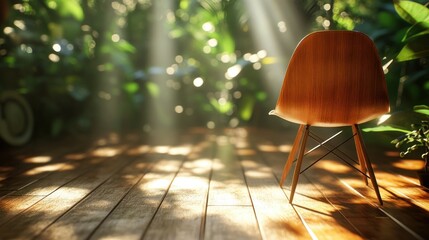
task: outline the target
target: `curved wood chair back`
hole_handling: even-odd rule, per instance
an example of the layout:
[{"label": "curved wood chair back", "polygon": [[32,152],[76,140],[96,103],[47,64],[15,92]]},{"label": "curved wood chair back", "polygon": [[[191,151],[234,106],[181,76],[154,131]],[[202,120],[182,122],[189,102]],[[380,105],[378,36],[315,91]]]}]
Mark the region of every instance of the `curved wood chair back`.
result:
[{"label": "curved wood chair back", "polygon": [[368,121],[389,111],[389,102],[384,75],[379,56],[372,40],[363,33],[352,31],[328,31],[313,32],[301,40],[292,56],[285,75],[282,88],[274,111],[270,113],[292,122],[316,126],[344,126],[362,123]]}]

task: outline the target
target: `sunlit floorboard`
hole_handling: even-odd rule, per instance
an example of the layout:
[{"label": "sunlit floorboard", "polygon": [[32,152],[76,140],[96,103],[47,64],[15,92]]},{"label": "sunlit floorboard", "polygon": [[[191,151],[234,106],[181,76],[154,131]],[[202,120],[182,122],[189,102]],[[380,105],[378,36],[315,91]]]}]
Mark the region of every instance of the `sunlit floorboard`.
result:
[{"label": "sunlit floorboard", "polygon": [[[201,129],[192,129],[177,136],[154,141],[148,136],[118,136],[113,134],[99,139],[69,139],[58,141],[40,141],[21,148],[1,147],[2,155],[0,162],[0,239],[429,239],[429,190],[418,186],[415,171],[422,163],[412,160],[406,161],[376,146],[367,145],[384,202],[383,206],[379,205],[372,189],[364,184],[361,176],[334,156],[328,155],[303,174],[300,178],[293,204],[289,204],[290,173],[282,190],[278,185],[284,162],[290,151],[296,129],[284,128],[276,131],[259,129],[229,129],[213,131]],[[320,149],[307,156],[303,165],[308,166],[324,149]],[[353,153],[353,145],[346,145],[343,151]]]}]

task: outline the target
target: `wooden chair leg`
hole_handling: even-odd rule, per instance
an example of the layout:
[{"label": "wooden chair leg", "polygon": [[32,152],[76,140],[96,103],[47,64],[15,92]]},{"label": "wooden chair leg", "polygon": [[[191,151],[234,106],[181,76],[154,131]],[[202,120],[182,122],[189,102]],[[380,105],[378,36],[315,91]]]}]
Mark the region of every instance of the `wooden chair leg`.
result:
[{"label": "wooden chair leg", "polygon": [[300,125],[300,126],[297,132],[292,148],[290,152],[287,160],[284,167],[280,182],[280,187],[283,187],[283,184],[287,176],[291,166],[296,156],[296,152],[299,147],[301,140],[303,131],[304,133],[305,127],[304,125]]},{"label": "wooden chair leg", "polygon": [[[356,151],[358,157],[360,168],[361,171],[365,174],[367,173],[367,169],[363,154],[362,149],[358,135],[358,130],[353,124],[352,129],[354,136],[354,140]],[[368,181],[367,176],[364,175],[363,178],[365,185],[369,186],[368,185]]]},{"label": "wooden chair leg", "polygon": [[366,165],[366,167],[370,176],[372,184],[380,204],[381,205],[383,205],[383,203],[379,190],[375,175],[370,161],[367,154],[363,140],[362,135],[357,124],[356,124],[352,127],[354,127],[356,132],[357,132],[358,140],[360,144],[359,144],[361,149],[361,153]]},{"label": "wooden chair leg", "polygon": [[309,134],[309,126],[308,124],[305,128],[304,133],[300,146],[300,150],[299,152],[297,161],[293,177],[289,202],[292,203],[293,201],[294,194],[296,189],[296,185],[297,185],[303,158],[304,153],[308,136]]}]

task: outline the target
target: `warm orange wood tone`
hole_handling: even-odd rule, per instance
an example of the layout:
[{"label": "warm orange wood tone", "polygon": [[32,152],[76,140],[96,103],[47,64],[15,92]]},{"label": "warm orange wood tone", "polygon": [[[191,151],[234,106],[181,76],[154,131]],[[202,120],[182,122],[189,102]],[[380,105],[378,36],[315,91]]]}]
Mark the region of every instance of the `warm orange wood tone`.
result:
[{"label": "warm orange wood tone", "polygon": [[[164,134],[165,140],[140,139],[136,136],[107,138],[94,140],[84,139],[45,141],[11,149],[0,144],[0,189],[0,239],[89,239],[151,239],[205,240],[216,239],[253,240],[294,239],[429,239],[429,190],[418,185],[415,170],[421,161],[415,160],[416,165],[411,171],[409,165],[412,161],[386,155],[384,149],[377,145],[368,146],[369,154],[374,160],[384,205],[374,204],[376,198],[371,189],[362,184],[360,176],[347,167],[343,167],[335,156],[326,158],[300,176],[300,185],[296,192],[293,205],[288,203],[290,188],[278,186],[282,171],[282,162],[278,160],[287,156],[293,141],[295,126],[288,126],[285,132],[259,129],[219,129],[215,131],[198,129],[181,133],[177,138]],[[342,150],[346,153],[355,152],[351,141]],[[330,129],[312,129],[322,135],[329,135]],[[284,181],[289,184],[294,176],[290,176]],[[308,159],[317,154],[309,154]]]},{"label": "warm orange wood tone", "polygon": [[[389,103],[384,75],[379,56],[372,40],[363,33],[352,31],[321,31],[312,33],[303,38],[295,50],[289,64],[275,109],[270,114],[301,125],[285,167],[280,183],[282,185],[288,173],[298,148],[300,148],[292,186],[290,202],[292,202],[294,193],[298,179],[308,132],[310,126],[330,127],[343,126],[352,126],[361,172],[368,172],[380,203],[382,203],[375,176],[367,156],[357,124],[371,120],[389,111]],[[366,176],[364,182],[367,184]]]},{"label": "warm orange wood tone", "polygon": [[287,120],[300,124],[308,124],[314,126],[343,126],[357,124],[370,120],[389,111],[389,104],[384,76],[380,60],[373,43],[367,36],[361,33],[352,31],[322,31],[313,33],[305,37],[298,45],[290,61],[275,110],[275,114]]}]

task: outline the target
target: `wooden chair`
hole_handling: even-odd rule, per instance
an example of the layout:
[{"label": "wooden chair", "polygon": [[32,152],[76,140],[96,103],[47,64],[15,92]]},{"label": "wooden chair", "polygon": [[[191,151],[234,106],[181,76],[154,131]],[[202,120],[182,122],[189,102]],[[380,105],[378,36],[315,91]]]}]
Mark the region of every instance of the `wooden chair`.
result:
[{"label": "wooden chair", "polygon": [[384,75],[379,56],[372,40],[363,33],[352,31],[329,31],[313,32],[303,38],[296,48],[289,63],[275,109],[268,113],[288,121],[300,124],[294,143],[284,168],[280,183],[281,187],[299,151],[291,187],[290,203],[292,203],[300,172],[306,144],[310,131],[310,126],[329,127],[351,126],[361,172],[364,174],[365,183],[370,178],[379,202],[383,204],[379,191],[375,175],[367,154],[358,124],[371,120],[389,111],[389,102]]}]

